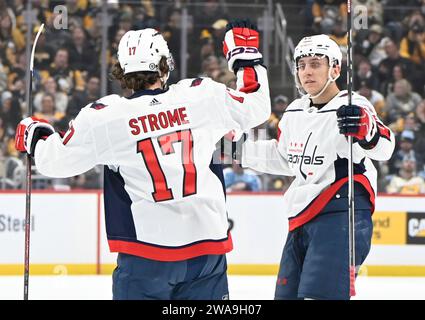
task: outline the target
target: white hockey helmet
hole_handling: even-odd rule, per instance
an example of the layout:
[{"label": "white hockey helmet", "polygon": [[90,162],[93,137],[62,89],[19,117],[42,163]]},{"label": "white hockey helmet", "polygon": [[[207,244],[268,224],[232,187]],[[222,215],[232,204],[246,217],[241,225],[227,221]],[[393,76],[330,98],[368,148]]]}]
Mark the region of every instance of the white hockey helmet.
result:
[{"label": "white hockey helmet", "polygon": [[342,53],[340,48],[338,44],[327,35],[321,34],[302,38],[296,47],[294,51],[294,63],[296,64],[299,58],[307,56],[322,55],[328,57],[330,67],[337,64],[341,67],[342,57]]},{"label": "white hockey helmet", "polygon": [[334,78],[331,77],[331,68],[337,65],[341,66],[342,62],[342,53],[340,48],[338,44],[328,36],[323,34],[319,34],[321,35],[316,35],[302,38],[296,47],[294,51],[293,61],[294,63],[294,74],[296,85],[298,89],[301,94],[306,94],[300,83],[297,72],[297,64],[299,59],[303,57],[316,55],[321,56],[327,56],[329,64],[329,69],[328,80],[326,84],[318,94],[310,98],[315,98],[321,95],[326,89],[330,83],[338,79],[339,75]]},{"label": "white hockey helmet", "polygon": [[171,72],[174,68],[174,62],[166,41],[164,39],[160,32],[151,28],[147,28],[140,30],[131,30],[126,32],[122,37],[119,43],[117,56],[124,74],[141,71],[159,72],[159,63],[162,57],[166,57]]}]

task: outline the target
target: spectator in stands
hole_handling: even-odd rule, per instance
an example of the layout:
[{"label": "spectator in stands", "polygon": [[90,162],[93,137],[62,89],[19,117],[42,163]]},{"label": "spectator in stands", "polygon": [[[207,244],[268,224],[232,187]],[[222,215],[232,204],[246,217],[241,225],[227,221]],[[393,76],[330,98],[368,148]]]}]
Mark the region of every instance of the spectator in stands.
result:
[{"label": "spectator in stands", "polygon": [[386,115],[387,117],[385,106],[385,99],[383,95],[379,92],[373,89],[373,87],[370,80],[362,80],[361,82],[360,80],[359,88],[357,92],[361,95],[367,98],[374,107],[379,117],[382,121],[386,122]]},{"label": "spectator in stands", "polygon": [[220,19],[227,19],[226,9],[224,4],[225,3],[219,0],[207,0],[200,6],[195,6],[194,12],[195,26],[199,31],[205,28],[209,28],[214,22]]},{"label": "spectator in stands", "polygon": [[4,124],[4,128],[7,136],[11,136],[14,132],[17,124],[22,120],[22,114],[21,109],[19,103],[17,99],[13,97],[13,94],[9,91],[4,91],[1,95],[1,101],[0,116],[3,120]]},{"label": "spectator in stands", "polygon": [[385,93],[387,95],[393,92],[394,92],[394,86],[395,82],[396,82],[403,79],[407,79],[407,71],[405,70],[405,66],[404,66],[400,64],[396,64],[393,68],[391,75],[393,75],[388,79],[382,82],[381,81],[380,88],[381,92]]},{"label": "spectator in stands", "polygon": [[41,110],[41,100],[45,93],[48,93],[54,96],[55,102],[56,110],[62,113],[65,113],[68,105],[68,96],[63,92],[57,90],[57,83],[53,77],[49,77],[43,81],[43,86],[42,90],[35,95],[34,99],[34,103],[33,103],[35,111],[40,112]]},{"label": "spectator in stands", "polygon": [[20,30],[16,28],[16,21],[14,24],[8,11],[0,11],[0,51],[7,52],[10,48],[14,48],[18,52],[24,49],[25,45],[25,40],[24,36],[20,31]]},{"label": "spectator in stands", "polygon": [[[90,38],[93,45],[98,52],[101,48],[101,44],[102,38],[101,33],[102,27],[102,20],[101,9],[91,4],[88,9],[88,12],[84,19],[84,25],[83,25],[88,37]],[[114,38],[114,34],[116,30],[120,30],[116,26],[116,24],[114,24],[113,32],[110,36],[110,40]],[[100,1],[99,3],[101,5]]]},{"label": "spectator in stands", "polygon": [[76,116],[82,108],[91,102],[95,102],[100,96],[100,81],[99,77],[95,76],[91,76],[87,81],[86,90],[77,90],[73,93],[72,97],[69,102],[66,114],[68,119],[72,119],[76,117]]},{"label": "spectator in stands", "polygon": [[[167,42],[170,50],[173,54],[174,60],[176,61],[175,72],[171,73],[168,81],[170,84],[175,83],[179,80],[179,76],[180,71],[179,66],[181,59],[180,53],[181,43],[181,28],[182,24],[181,19],[181,9],[172,9],[172,11],[167,15],[168,19],[167,24],[162,31],[164,38]],[[191,49],[187,51],[188,56],[187,57],[188,61],[192,61],[188,65],[188,73],[192,76],[196,75],[200,70],[200,63],[198,59],[198,40],[194,37],[198,37],[198,33],[194,34],[194,26],[192,22],[188,20],[188,38],[187,40],[190,45]]]},{"label": "spectator in stands", "polygon": [[[124,34],[125,34],[125,30],[123,29],[118,29],[113,37],[111,45],[109,47],[107,57],[108,55],[109,74],[112,70],[112,66],[117,62],[118,62],[117,54],[119,41]],[[121,95],[123,94],[121,86],[118,81],[109,81],[108,84],[108,91],[112,94],[117,94]]]},{"label": "spectator in stands", "polygon": [[402,161],[400,171],[399,169],[398,175],[393,176],[387,188],[387,193],[393,193],[414,195],[421,194],[425,193],[425,182],[423,178],[417,175],[416,162],[415,157],[406,156]]},{"label": "spectator in stands", "polygon": [[[419,155],[415,152],[414,148],[415,138],[415,133],[410,130],[404,130],[398,137],[398,144],[397,142],[396,150],[393,155],[388,164],[390,174],[397,174],[400,169],[402,165],[402,162],[406,157],[415,158],[417,164]],[[419,162],[422,163],[422,158]]]},{"label": "spectator in stands", "polygon": [[[392,39],[386,38],[384,45],[385,51],[387,55],[387,58],[383,59],[379,65],[378,70],[378,75],[381,82],[385,81],[389,79],[392,79],[392,75],[393,71],[395,65],[399,65],[403,67],[401,68],[406,71],[406,74],[410,75],[413,73],[413,69],[412,62],[409,60],[400,56],[399,50],[396,43]],[[390,92],[381,92],[386,96]],[[409,76],[408,80],[412,79]]]},{"label": "spectator in stands", "polygon": [[312,12],[314,19],[312,30],[316,33],[323,33],[327,34],[331,33],[333,27],[337,18],[340,17],[342,18],[342,23],[345,23],[347,14],[347,8],[346,1],[342,0],[315,0],[312,7]]},{"label": "spectator in stands", "polygon": [[414,132],[415,133],[415,137],[417,137],[417,134],[419,130],[419,123],[417,118],[415,112],[410,112],[412,113],[407,114],[405,118],[404,119],[404,130],[409,130]]},{"label": "spectator in stands", "polygon": [[210,56],[214,56],[215,54],[215,45],[213,37],[211,32],[207,29],[203,29],[201,32],[199,42],[200,47],[199,52],[199,56],[194,59],[193,63],[191,63],[192,67],[189,69],[193,70],[197,70],[195,74],[198,74],[201,69],[202,71],[202,64],[206,58]]},{"label": "spectator in stands", "polygon": [[[41,33],[37,42],[37,49],[34,53],[34,67],[35,65],[38,70],[47,70],[52,62],[55,54],[55,50],[50,43],[47,42],[45,32]],[[34,32],[38,32],[38,27],[36,27],[35,29],[34,27]]]},{"label": "spectator in stands", "polygon": [[345,55],[347,51],[348,40],[346,27],[346,23],[341,19],[343,18],[337,18],[333,26],[329,35],[331,39],[335,41],[340,47],[341,50]]},{"label": "spectator in stands", "polygon": [[220,68],[219,59],[214,55],[212,55],[208,57],[202,62],[202,73],[199,75],[202,77],[209,77],[215,80],[219,77],[222,71],[221,66]]},{"label": "spectator in stands", "polygon": [[40,112],[35,112],[34,115],[35,117],[44,119],[54,126],[64,117],[64,113],[56,110],[55,102],[55,98],[52,94],[48,93],[44,93],[42,98],[41,101],[41,108]]},{"label": "spectator in stands", "polygon": [[223,173],[224,173],[224,177],[226,189],[226,191],[260,191],[262,187],[261,181],[257,175],[251,170],[242,168],[239,164],[233,162],[232,168],[226,168]]},{"label": "spectator in stands", "polygon": [[372,67],[371,63],[366,59],[362,59],[357,65],[358,66],[353,78],[354,87],[359,89],[361,81],[362,82],[367,82],[371,89],[375,90],[379,90],[379,81],[378,77],[373,70]]},{"label": "spectator in stands", "polygon": [[12,83],[9,87],[14,99],[19,107],[20,107],[21,113],[24,113],[23,114],[28,112],[26,101],[26,84],[23,78],[18,77],[14,79]]},{"label": "spectator in stands", "polygon": [[[407,33],[411,28],[413,26],[417,24],[421,26],[425,26],[425,16],[417,9],[417,5],[414,7],[410,9],[412,9],[409,15],[405,16],[403,20],[403,24],[405,29],[405,33]],[[421,0],[415,0],[418,2]]]},{"label": "spectator in stands", "polygon": [[[370,62],[373,67],[377,67],[382,60],[387,57],[384,46],[386,38],[384,38],[383,34],[383,30],[381,26],[377,24],[372,24],[369,29],[363,30],[359,30],[356,36],[357,40],[354,44],[354,53],[359,54],[364,58]],[[362,33],[366,33],[366,38],[361,38]]]},{"label": "spectator in stands", "polygon": [[278,95],[273,99],[272,110],[271,115],[267,123],[267,131],[268,139],[278,139],[278,124],[283,114],[287,107],[289,102],[287,97],[283,95]]},{"label": "spectator in stands", "polygon": [[214,49],[214,54],[218,57],[223,57],[224,60],[224,58],[222,54],[222,39],[224,39],[224,37],[226,30],[226,26],[228,22],[226,19],[219,19],[213,23],[211,27],[212,33],[212,37],[215,48]]},{"label": "spectator in stands", "polygon": [[5,91],[1,94],[0,105],[0,144],[2,152],[5,157],[11,156],[15,157],[19,155],[14,147],[14,132],[13,125],[20,121],[22,118],[22,114],[20,106],[17,99],[13,95],[10,91]]},{"label": "spectator in stands", "polygon": [[412,88],[410,84],[406,79],[402,79],[395,82],[394,87],[394,93],[389,94],[386,100],[386,108],[388,120],[394,130],[400,132],[401,127],[395,125],[399,119],[403,118],[408,114],[415,111],[416,107],[422,99],[420,95],[416,92],[412,92]]},{"label": "spectator in stands", "polygon": [[422,170],[424,166],[425,162],[425,144],[424,146],[425,140],[425,135],[420,131],[421,127],[419,120],[414,112],[408,114],[404,119],[404,130],[413,132],[415,138],[414,140],[413,149],[416,156],[417,166],[418,164],[418,170]]},{"label": "spectator in stands", "polygon": [[119,41],[126,32],[124,29],[118,29],[116,32],[114,37],[110,46],[110,54],[111,58],[113,57],[117,58],[116,57],[118,50]]},{"label": "spectator in stands", "polygon": [[[418,105],[415,111],[418,125],[416,132],[416,137],[414,147],[415,152],[418,154],[423,155],[424,158],[425,156],[425,100],[422,100]],[[423,166],[420,171],[423,171]]]},{"label": "spectator in stands", "polygon": [[425,27],[421,24],[419,22],[415,22],[409,29],[408,34],[401,40],[400,47],[400,56],[401,56],[410,60],[417,65],[417,67],[422,68],[425,61]]},{"label": "spectator in stands", "polygon": [[81,27],[77,27],[72,30],[72,40],[67,46],[69,54],[69,65],[72,70],[87,70],[88,74],[99,70],[98,59],[99,61],[99,56],[92,45],[87,36],[85,30]]},{"label": "spectator in stands", "polygon": [[217,82],[225,84],[226,86],[235,90],[236,88],[236,82],[237,80],[235,74],[232,72],[228,71],[228,69],[223,70],[217,79]]},{"label": "spectator in stands", "polygon": [[[14,56],[13,60],[13,64],[9,66],[7,76],[7,82],[10,90],[11,90],[12,84],[18,78],[24,79],[26,75],[27,66],[27,62],[25,56],[25,52],[20,52],[22,53],[15,53]],[[35,76],[35,82],[37,82],[37,73]]]},{"label": "spectator in stands", "polygon": [[43,79],[49,78],[49,76],[54,78],[58,82],[59,90],[68,94],[72,94],[73,90],[84,90],[84,81],[82,73],[78,70],[72,70],[69,65],[69,53],[66,48],[62,48],[57,51],[53,62],[47,71],[42,71],[41,74]]},{"label": "spectator in stands", "polygon": [[133,19],[132,12],[130,11],[124,11],[121,15],[119,21],[119,29],[123,29],[127,32],[128,31],[132,28],[133,23]]},{"label": "spectator in stands", "polygon": [[142,6],[133,7],[134,13],[134,22],[133,29],[155,28],[158,29],[158,22],[155,18],[155,8],[154,8],[151,0],[147,0],[149,1],[144,1],[142,2]]}]

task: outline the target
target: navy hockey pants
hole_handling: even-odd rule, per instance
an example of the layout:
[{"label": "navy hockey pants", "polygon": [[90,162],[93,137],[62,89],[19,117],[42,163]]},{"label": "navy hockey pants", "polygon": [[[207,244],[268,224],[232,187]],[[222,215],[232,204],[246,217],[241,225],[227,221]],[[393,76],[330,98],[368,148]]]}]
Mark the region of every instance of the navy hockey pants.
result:
[{"label": "navy hockey pants", "polygon": [[182,261],[171,262],[157,261],[126,254],[118,253],[117,266],[113,273],[113,300],[150,300],[154,299],[163,300],[227,300],[229,295],[227,277],[227,264],[225,255],[206,255]]},{"label": "navy hockey pants", "polygon": [[[283,252],[276,286],[275,299],[302,299],[307,298],[314,299],[349,300],[349,259],[348,226],[348,214],[347,209],[343,211],[333,211],[320,214],[304,225],[288,233],[287,240]],[[368,198],[363,196],[354,198],[360,209],[355,209],[355,249],[356,267],[360,266],[368,255],[370,248],[373,228],[370,209],[361,209],[368,205]],[[327,207],[335,205],[331,203]]]}]

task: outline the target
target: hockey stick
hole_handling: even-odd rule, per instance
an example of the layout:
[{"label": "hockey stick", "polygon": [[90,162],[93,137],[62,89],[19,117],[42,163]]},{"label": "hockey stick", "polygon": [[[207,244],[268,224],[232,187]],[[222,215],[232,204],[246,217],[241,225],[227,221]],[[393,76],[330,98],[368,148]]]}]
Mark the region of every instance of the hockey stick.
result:
[{"label": "hockey stick", "polygon": [[[353,162],[353,137],[349,135],[348,140],[349,149],[348,150],[348,184],[349,182],[348,191],[348,211],[349,247],[349,266],[350,296],[355,296],[355,274],[356,270],[355,257],[355,220],[354,213],[355,215],[354,206],[354,180],[353,173],[354,169]],[[352,20],[351,10],[352,8],[351,0],[347,0],[347,30],[348,36],[347,43],[348,47],[347,54],[347,79],[348,101],[348,105],[352,106],[352,67]]]},{"label": "hockey stick", "polygon": [[[24,300],[28,300],[29,278],[29,267],[30,245],[30,229],[31,189],[32,185],[31,166],[32,160],[30,154],[27,154],[26,163],[26,203],[25,226],[25,250],[24,273]],[[29,92],[27,95],[28,116],[32,116],[32,87],[33,73],[34,55],[36,46],[38,39],[44,28],[44,24],[42,24],[39,29],[35,38],[32,49],[30,59],[30,73],[29,86],[26,88],[29,88]]]}]

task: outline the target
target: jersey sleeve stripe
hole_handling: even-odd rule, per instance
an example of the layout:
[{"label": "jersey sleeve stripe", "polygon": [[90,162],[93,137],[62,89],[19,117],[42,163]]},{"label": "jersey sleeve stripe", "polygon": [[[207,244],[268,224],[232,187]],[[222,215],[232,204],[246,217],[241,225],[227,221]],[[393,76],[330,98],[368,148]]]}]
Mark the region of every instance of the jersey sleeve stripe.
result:
[{"label": "jersey sleeve stripe", "polygon": [[254,68],[252,67],[245,67],[243,71],[243,86],[239,91],[246,93],[250,93],[255,92],[259,89],[260,85],[258,82],[258,79],[257,74]]},{"label": "jersey sleeve stripe", "polygon": [[379,122],[377,122],[378,129],[379,135],[383,137],[390,141],[391,141],[390,130],[385,126]]}]

